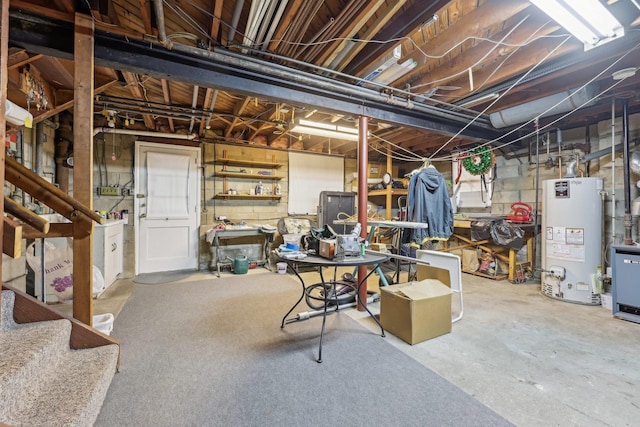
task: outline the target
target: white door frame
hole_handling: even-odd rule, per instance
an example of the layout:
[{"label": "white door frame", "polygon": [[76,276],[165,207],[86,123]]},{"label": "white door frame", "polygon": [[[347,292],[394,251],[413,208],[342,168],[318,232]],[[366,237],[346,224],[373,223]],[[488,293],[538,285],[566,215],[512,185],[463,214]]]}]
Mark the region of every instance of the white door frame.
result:
[{"label": "white door frame", "polygon": [[[139,261],[140,253],[140,206],[138,194],[142,195],[145,190],[140,188],[140,180],[137,179],[141,171],[140,168],[146,168],[145,164],[139,164],[143,161],[142,149],[158,149],[159,151],[172,152],[178,154],[183,154],[196,155],[196,175],[194,178],[196,182],[195,201],[195,205],[192,218],[195,219],[194,232],[199,234],[200,219],[200,209],[201,203],[200,199],[201,189],[200,169],[201,167],[201,147],[175,145],[136,140],[135,142],[134,175],[135,179],[134,188],[134,216],[133,221],[135,233],[134,269],[135,275],[140,274],[140,265]],[[195,241],[195,268],[197,269],[199,265],[199,237]]]}]

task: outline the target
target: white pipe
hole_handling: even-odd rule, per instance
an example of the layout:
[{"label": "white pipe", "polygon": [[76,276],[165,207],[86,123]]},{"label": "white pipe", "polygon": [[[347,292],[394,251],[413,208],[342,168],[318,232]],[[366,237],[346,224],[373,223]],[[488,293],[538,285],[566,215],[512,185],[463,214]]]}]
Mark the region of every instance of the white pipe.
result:
[{"label": "white pipe", "polygon": [[235,38],[236,30],[239,21],[243,6],[245,0],[239,0],[235,5],[231,23],[229,27],[228,36],[227,36],[229,44],[233,44],[233,39]]},{"label": "white pipe", "polygon": [[612,98],[611,113],[611,160],[612,166],[611,170],[612,174],[611,185],[611,204],[612,208],[611,219],[611,239],[612,243],[615,243],[616,221],[616,208],[615,185],[615,169],[616,163],[615,159],[616,155],[615,150],[615,98]]},{"label": "white pipe", "polygon": [[[199,87],[198,85],[194,85],[192,99],[192,108],[196,108],[197,104]],[[190,120],[189,133],[192,133],[195,122],[195,118],[193,115]]]},{"label": "white pipe", "polygon": [[156,15],[157,24],[158,30],[158,39],[161,44],[170,50],[172,47],[172,42],[168,39],[166,34],[164,14],[163,8],[163,4],[162,0],[154,0],[154,11]]},{"label": "white pipe", "polygon": [[[218,93],[218,89],[215,89],[212,97],[209,109],[213,112]],[[210,124],[212,116],[212,113],[210,113],[206,116],[205,129],[210,129]]]},{"label": "white pipe", "polygon": [[106,127],[98,127],[93,129],[93,136],[94,136],[100,133],[123,134],[129,135],[144,136],[163,138],[179,139],[184,140],[192,140],[196,138],[197,134],[179,134],[158,132],[146,131],[130,129],[118,129]]}]

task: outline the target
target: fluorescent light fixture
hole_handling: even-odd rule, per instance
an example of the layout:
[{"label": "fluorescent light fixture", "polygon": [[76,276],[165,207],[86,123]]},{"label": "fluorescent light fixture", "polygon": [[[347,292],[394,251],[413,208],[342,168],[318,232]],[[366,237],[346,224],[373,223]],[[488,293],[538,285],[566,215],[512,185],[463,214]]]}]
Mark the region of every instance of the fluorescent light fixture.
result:
[{"label": "fluorescent light fixture", "polygon": [[460,104],[458,104],[460,107],[467,108],[471,107],[487,102],[497,99],[499,97],[499,93],[496,92],[469,99],[465,101]]},{"label": "fluorescent light fixture", "polygon": [[577,38],[584,43],[585,51],[624,35],[624,29],[622,25],[607,9],[599,0],[529,0],[536,6],[548,15]]},{"label": "fluorescent light fixture", "polygon": [[33,122],[33,116],[28,111],[7,99],[5,102],[5,109],[6,107],[5,117],[6,121],[13,125],[20,126],[24,126],[31,129]]},{"label": "fluorescent light fixture", "polygon": [[[383,57],[378,64],[370,68],[365,71],[362,78],[365,80],[373,80],[379,75],[391,67],[397,64],[397,61],[401,58],[402,45],[397,45],[392,52]],[[357,86],[362,86],[366,83],[362,81],[357,83]]]},{"label": "fluorescent light fixture", "polygon": [[325,123],[302,119],[299,119],[289,131],[293,133],[299,133],[345,140],[358,141],[359,137],[358,129],[349,127],[342,126],[331,123]]},{"label": "fluorescent light fixture", "polygon": [[392,66],[383,72],[371,79],[378,83],[384,84],[388,84],[400,78],[406,74],[417,66],[417,62],[410,58],[402,63],[397,63]]}]

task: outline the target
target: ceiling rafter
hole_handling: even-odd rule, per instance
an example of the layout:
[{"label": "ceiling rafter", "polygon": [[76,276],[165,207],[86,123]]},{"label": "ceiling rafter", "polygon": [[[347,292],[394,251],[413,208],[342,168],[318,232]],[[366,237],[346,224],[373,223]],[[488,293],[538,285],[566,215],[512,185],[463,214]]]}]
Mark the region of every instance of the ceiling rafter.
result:
[{"label": "ceiling rafter", "polygon": [[221,29],[221,23],[220,18],[222,15],[224,0],[214,0],[210,10],[213,17],[211,20],[210,31],[210,37],[218,43],[221,43],[222,38]]},{"label": "ceiling rafter", "polygon": [[154,34],[151,18],[151,10],[150,6],[151,0],[139,0],[141,16],[146,34]]},{"label": "ceiling rafter", "polygon": [[243,112],[246,107],[251,101],[254,97],[244,97],[237,101],[234,107],[233,115],[237,117],[232,120],[225,133],[225,137],[230,138],[235,126],[244,122],[236,116],[241,116]]},{"label": "ceiling rafter", "polygon": [[[422,2],[416,2],[404,10],[401,14],[394,16],[393,22],[386,26],[377,34],[376,39],[381,40],[389,40],[403,37],[407,34],[420,28],[423,23],[448,4],[448,0],[438,0],[433,2],[426,8]],[[372,43],[366,45],[358,54],[344,71],[349,74],[356,75],[372,63],[376,63],[394,48],[394,45]]]},{"label": "ceiling rafter", "polygon": [[[509,58],[507,62],[498,69],[487,65],[480,67],[473,72],[474,81],[478,84],[484,83],[483,88],[490,88],[498,82],[507,79],[520,75],[532,69],[532,66],[539,63],[544,60],[546,65],[554,60],[554,59],[564,57],[582,49],[582,47],[570,42],[566,43],[549,56],[546,56],[555,49],[559,42],[558,38],[550,40],[540,40],[521,48],[518,56]],[[452,95],[466,96],[470,94],[468,79],[466,76],[461,76],[451,81],[451,85],[459,86],[464,88],[458,91],[452,91]],[[494,62],[497,62],[499,58],[494,58]]]},{"label": "ceiling rafter", "polygon": [[[381,7],[374,22],[359,36],[362,41],[374,39],[376,35],[388,22],[406,2],[406,0],[398,0],[389,5],[385,3]],[[349,51],[336,66],[335,70],[342,71],[346,65],[350,63],[353,58],[366,46],[366,42],[356,42]],[[383,10],[382,7],[386,7]]]},{"label": "ceiling rafter", "polygon": [[[322,33],[318,35],[317,39],[312,41],[317,42],[326,42],[337,37],[337,39],[348,36],[355,25],[356,18],[355,17],[360,9],[364,6],[366,6],[367,0],[351,0],[341,9],[339,14],[332,23],[323,29]],[[321,63],[323,54],[329,50],[324,43],[321,43],[310,46],[305,46],[306,52],[302,59],[307,62],[312,63]]]},{"label": "ceiling rafter", "polygon": [[[127,71],[123,71],[122,73],[125,79],[128,88],[130,92],[136,99],[141,100],[145,100],[145,96],[142,90],[139,85],[139,80],[136,74]],[[153,119],[150,115],[146,114],[142,116],[145,124],[148,129],[155,129],[155,123]]]},{"label": "ceiling rafter", "polygon": [[[169,83],[166,79],[161,79],[161,83],[163,95],[163,98],[165,103],[170,105],[172,103],[171,100],[171,93]],[[168,121],[169,127],[172,132],[175,132],[175,127],[173,118],[168,117]]]},{"label": "ceiling rafter", "polygon": [[[470,36],[483,37],[491,37],[486,32],[485,28],[494,27],[503,22],[505,15],[511,16],[527,8],[530,4],[525,1],[507,2],[496,0],[490,0],[481,6],[459,18],[456,25],[446,26],[436,37],[429,39],[426,44],[419,45],[419,49],[404,50],[399,61],[401,63],[411,58],[417,62],[418,66],[403,77],[400,81],[400,85],[410,81],[420,73],[430,72],[441,60],[436,58],[428,58],[420,52],[425,52],[432,56],[438,56],[442,55],[453,47],[457,46]],[[495,13],[492,3],[500,3],[505,10],[503,15]],[[462,48],[450,52],[447,61],[462,53]],[[464,32],[459,31],[458,25],[465,28]],[[465,58],[468,52],[464,49]]]},{"label": "ceiling rafter", "polygon": [[[467,77],[452,75],[451,70],[467,70],[472,67],[477,70],[495,61],[504,59],[513,52],[521,48],[513,46],[501,46],[488,53],[495,46],[488,42],[482,42],[465,51],[464,55],[459,55],[449,61],[450,66],[445,68],[438,67],[439,60],[434,59],[425,63],[425,70],[421,72],[421,76],[415,76],[411,82],[411,86],[421,86],[417,93],[423,93],[439,86],[449,85],[454,86],[453,82],[460,80],[467,82]],[[550,34],[558,29],[557,25],[549,24],[540,29],[542,23],[531,18],[525,22],[504,41],[517,45],[527,42],[533,31],[539,30],[536,35],[541,36]],[[510,32],[511,27],[493,36],[493,40],[501,40]],[[465,96],[469,94],[466,84],[465,89],[446,94],[456,96]],[[482,64],[474,65],[482,59]]]},{"label": "ceiling rafter", "polygon": [[280,48],[280,44],[284,41],[285,36],[295,24],[301,22],[296,17],[302,5],[312,3],[307,0],[294,0],[289,2],[288,6],[285,11],[285,15],[281,19],[281,25],[276,30],[273,35],[272,40],[269,41],[268,50],[274,52],[285,54]]},{"label": "ceiling rafter", "polygon": [[316,62],[326,66],[339,54],[356,35],[376,12],[380,9],[385,2],[385,0],[377,0],[375,1],[371,1],[359,11],[357,15],[352,18],[350,24],[340,35],[340,37],[324,46],[321,55],[317,58]]}]

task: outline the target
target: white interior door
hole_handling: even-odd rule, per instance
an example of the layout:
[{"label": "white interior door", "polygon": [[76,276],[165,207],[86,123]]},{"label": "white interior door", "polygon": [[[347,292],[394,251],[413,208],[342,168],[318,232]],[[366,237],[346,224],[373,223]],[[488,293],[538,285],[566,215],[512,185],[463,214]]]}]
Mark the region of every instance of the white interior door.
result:
[{"label": "white interior door", "polygon": [[192,269],[198,269],[198,241],[200,180],[199,175],[200,151],[199,147],[186,147],[137,141],[135,160],[135,195],[134,212],[136,236],[136,274]]}]

